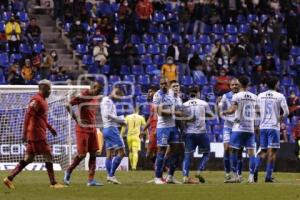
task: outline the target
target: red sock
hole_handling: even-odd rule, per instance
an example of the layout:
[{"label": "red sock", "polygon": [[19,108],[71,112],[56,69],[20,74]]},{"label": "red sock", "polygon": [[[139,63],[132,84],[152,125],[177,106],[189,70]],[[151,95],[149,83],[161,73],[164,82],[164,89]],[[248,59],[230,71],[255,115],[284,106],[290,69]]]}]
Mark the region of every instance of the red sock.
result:
[{"label": "red sock", "polygon": [[22,160],[21,160],[17,166],[16,166],[14,170],[13,169],[8,177],[9,180],[12,181],[16,175],[20,173],[28,164],[26,161]]},{"label": "red sock", "polygon": [[82,157],[76,156],[73,161],[71,165],[68,167],[67,172],[72,173],[72,172],[79,164],[84,158],[85,157]]},{"label": "red sock", "polygon": [[93,180],[94,178],[96,166],[96,156],[91,156],[89,159],[89,169],[88,180]]},{"label": "red sock", "polygon": [[45,164],[48,174],[51,185],[55,185],[57,182],[56,183],[53,167],[53,163],[49,162],[46,162]]}]

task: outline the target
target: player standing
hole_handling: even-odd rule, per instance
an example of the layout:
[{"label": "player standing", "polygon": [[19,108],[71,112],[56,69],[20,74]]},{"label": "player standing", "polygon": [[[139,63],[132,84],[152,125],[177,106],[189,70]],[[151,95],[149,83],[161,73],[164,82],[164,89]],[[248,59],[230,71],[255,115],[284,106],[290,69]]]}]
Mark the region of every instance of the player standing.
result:
[{"label": "player standing", "polygon": [[248,181],[250,183],[254,183],[255,156],[254,154],[255,144],[254,125],[256,110],[257,96],[251,92],[247,91],[248,83],[249,85],[249,80],[247,76],[243,76],[238,79],[241,86],[239,93],[233,95],[232,102],[232,106],[221,114],[226,115],[230,115],[235,113],[235,120],[232,129],[232,133],[230,137],[230,143],[231,153],[230,158],[233,175],[228,182],[241,182],[237,174],[237,169],[238,167],[237,163],[238,157],[238,152],[242,150],[245,146],[248,152],[249,158],[249,163],[250,173]]},{"label": "player standing", "polygon": [[201,172],[204,170],[209,159],[210,147],[210,142],[207,133],[205,120],[206,122],[206,116],[211,118],[215,115],[212,113],[208,103],[204,101],[199,99],[199,89],[196,87],[192,87],[189,92],[191,99],[183,104],[186,111],[188,115],[188,118],[185,124],[185,131],[184,129],[185,137],[185,154],[183,164],[183,183],[188,184],[192,184],[197,183],[189,178],[189,173],[190,163],[197,146],[200,153],[204,154],[203,155],[199,163],[196,174],[196,178],[198,178],[200,182],[204,183],[205,179],[201,176]]},{"label": "player standing", "polygon": [[[123,140],[120,135],[119,130],[119,126],[122,125],[126,126],[125,120],[117,115],[116,106],[113,101],[119,101],[123,95],[122,89],[118,88],[114,88],[109,96],[103,98],[101,102],[101,114],[103,122],[103,135],[105,143],[106,153],[106,162],[105,162],[107,173],[108,173],[107,180],[109,183],[118,184],[122,184],[116,179],[115,174],[116,170],[121,163],[122,159],[125,155],[125,146]],[[114,157],[115,153],[117,155]]]},{"label": "player standing", "polygon": [[126,116],[125,118],[125,122],[128,126],[123,126],[121,130],[121,135],[124,136],[122,137],[127,136],[127,141],[129,152],[129,158],[132,170],[136,170],[137,169],[138,157],[138,153],[141,149],[141,138],[140,140],[141,134],[141,129],[143,129],[146,124],[145,119],[144,117],[138,114],[139,110],[138,108],[137,108],[135,113]]},{"label": "player standing", "polygon": [[[90,155],[89,160],[89,169],[87,186],[102,186],[102,183],[98,182],[94,179],[96,164],[96,153],[99,147],[98,143],[96,127],[96,112],[99,107],[100,97],[99,97],[102,87],[98,82],[94,82],[89,90],[83,91],[80,95],[73,98],[66,107],[67,110],[76,122],[76,132],[77,150],[77,154],[73,160],[72,164],[69,166],[65,172],[64,181],[65,185],[69,185],[72,172],[80,163],[86,156],[87,152]],[[71,107],[76,105],[78,106],[78,114],[77,116]]]},{"label": "player standing", "polygon": [[45,160],[45,166],[47,170],[50,181],[50,187],[55,188],[62,188],[66,186],[60,184],[56,182],[53,167],[53,157],[51,153],[51,149],[47,142],[47,137],[46,130],[49,130],[53,136],[56,136],[57,134],[55,130],[48,122],[48,104],[46,100],[51,94],[51,82],[47,80],[41,80],[39,83],[39,92],[31,98],[28,109],[27,110],[25,116],[23,134],[23,141],[27,142],[25,158],[19,162],[19,163],[4,180],[4,184],[10,189],[15,189],[12,181],[27,165],[33,161],[36,155],[43,155]]},{"label": "player standing", "polygon": [[[225,181],[223,182],[230,180],[230,174],[231,170],[230,163],[230,146],[229,144],[230,140],[230,136],[232,132],[232,128],[234,123],[234,114],[226,116],[221,116],[224,120],[223,134],[224,154],[224,159]],[[218,105],[218,110],[219,108],[220,113],[230,107],[232,103],[232,99],[233,95],[239,92],[239,88],[240,88],[238,80],[235,78],[230,81],[230,87],[231,91],[223,95]],[[238,163],[237,172],[239,176],[241,176],[242,170],[242,150],[241,150],[238,155]]]},{"label": "player standing", "polygon": [[[280,146],[280,122],[283,118],[288,116],[289,112],[286,100],[283,94],[276,91],[279,86],[279,80],[275,77],[269,77],[266,82],[267,83],[268,91],[258,94],[258,102],[260,117],[260,148],[261,150],[258,154],[256,160],[255,172],[254,181],[257,182],[259,168],[261,161],[267,157],[267,162],[266,171],[265,182],[273,182],[272,174],[276,158],[276,153]],[[281,116],[281,109],[283,110],[283,114]]]},{"label": "player standing", "polygon": [[173,96],[169,94],[168,87],[168,83],[167,79],[163,78],[160,81],[160,89],[155,94],[153,98],[153,102],[156,107],[156,113],[158,114],[157,131],[157,142],[158,148],[155,166],[155,184],[166,184],[162,179],[164,163],[166,152],[169,145],[170,151],[170,167],[167,178],[167,183],[175,183],[174,177],[174,173],[176,168],[176,160],[175,156],[174,151],[175,144],[179,142],[179,134],[175,124],[175,119],[174,114],[179,115],[183,114],[179,111],[174,111],[173,107],[174,105],[174,100]]}]

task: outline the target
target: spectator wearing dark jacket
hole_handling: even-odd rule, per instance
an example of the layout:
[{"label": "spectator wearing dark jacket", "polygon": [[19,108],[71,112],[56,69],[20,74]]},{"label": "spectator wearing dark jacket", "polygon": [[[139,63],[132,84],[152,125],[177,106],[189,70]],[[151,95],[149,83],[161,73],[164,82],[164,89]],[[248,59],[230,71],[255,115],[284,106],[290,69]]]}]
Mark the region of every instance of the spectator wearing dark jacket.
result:
[{"label": "spectator wearing dark jacket", "polygon": [[41,31],[40,27],[36,24],[36,18],[31,18],[30,23],[26,30],[26,36],[29,42],[29,43],[33,44],[35,43],[39,43],[41,40]]},{"label": "spectator wearing dark jacket", "polygon": [[196,70],[197,66],[202,65],[202,61],[197,53],[194,53],[192,57],[190,59],[188,65],[189,63],[190,70],[192,70],[192,71]]},{"label": "spectator wearing dark jacket", "polygon": [[130,42],[129,42],[125,45],[124,45],[123,49],[125,61],[128,66],[136,65],[139,64],[138,49]]},{"label": "spectator wearing dark jacket", "polygon": [[78,18],[73,25],[71,27],[69,35],[71,39],[73,49],[74,48],[76,48],[77,44],[82,44],[86,42],[87,33],[85,29],[81,23],[81,22]]},{"label": "spectator wearing dark jacket", "polygon": [[123,62],[123,47],[121,43],[120,43],[118,38],[116,36],[113,40],[113,44],[111,44],[108,50],[109,50],[110,60],[110,64],[112,68],[111,72],[114,74],[119,74],[121,66]]},{"label": "spectator wearing dark jacket", "polygon": [[266,73],[274,72],[276,70],[275,61],[272,55],[272,53],[268,52],[266,56],[264,57],[262,61],[263,71],[268,72]]},{"label": "spectator wearing dark jacket", "polygon": [[179,61],[180,51],[179,53],[179,48],[177,42],[178,41],[173,40],[171,45],[168,47],[167,52],[166,58],[169,57],[173,57],[174,61],[177,62]]},{"label": "spectator wearing dark jacket", "polygon": [[247,43],[245,38],[241,38],[239,43],[238,44],[236,48],[237,50],[237,60],[238,70],[244,70],[244,71],[246,74],[249,70],[249,45]]},{"label": "spectator wearing dark jacket", "polygon": [[289,56],[290,48],[286,40],[282,40],[280,45],[279,52],[280,63],[281,69],[281,73],[282,71],[281,75],[288,74],[290,70],[288,60],[289,60]]},{"label": "spectator wearing dark jacket", "polygon": [[179,66],[183,67],[182,68],[183,73],[186,75],[191,75],[190,68],[190,66],[188,64],[188,60],[190,45],[187,39],[185,39],[183,43],[179,47]]}]

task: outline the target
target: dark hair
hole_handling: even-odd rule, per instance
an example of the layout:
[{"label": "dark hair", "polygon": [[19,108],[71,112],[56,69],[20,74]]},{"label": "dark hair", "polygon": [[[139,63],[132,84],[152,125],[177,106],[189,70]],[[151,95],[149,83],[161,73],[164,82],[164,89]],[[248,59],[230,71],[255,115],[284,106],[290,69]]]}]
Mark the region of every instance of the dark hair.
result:
[{"label": "dark hair", "polygon": [[240,83],[242,87],[247,87],[249,83],[249,78],[246,76],[240,76],[238,79],[238,80]]},{"label": "dark hair", "polygon": [[173,83],[178,83],[178,81],[176,80],[171,80],[170,83],[171,86]]},{"label": "dark hair", "polygon": [[277,77],[273,76],[271,76],[267,78],[266,83],[268,88],[271,89],[275,89],[276,85],[278,82],[279,81]]},{"label": "dark hair", "polygon": [[153,85],[152,85],[147,89],[150,90],[157,91],[157,87]]},{"label": "dark hair", "polygon": [[190,96],[192,97],[196,97],[198,92],[200,92],[200,91],[199,87],[195,86],[191,87],[188,89],[188,91]]},{"label": "dark hair", "polygon": [[36,20],[35,16],[34,18],[33,16],[31,19],[30,17],[30,22],[32,20]]}]

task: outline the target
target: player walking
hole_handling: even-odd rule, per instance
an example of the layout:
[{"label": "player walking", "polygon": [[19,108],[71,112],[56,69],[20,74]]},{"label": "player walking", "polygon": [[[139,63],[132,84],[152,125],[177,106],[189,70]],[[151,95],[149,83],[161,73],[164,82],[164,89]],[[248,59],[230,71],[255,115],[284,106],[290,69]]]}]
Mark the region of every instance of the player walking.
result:
[{"label": "player walking", "polygon": [[249,80],[247,76],[243,76],[238,79],[241,86],[239,93],[233,95],[232,102],[232,106],[221,114],[226,115],[230,115],[235,113],[235,120],[232,129],[232,133],[230,137],[230,143],[231,153],[230,158],[233,175],[228,182],[240,182],[237,172],[238,167],[237,163],[238,157],[238,152],[246,146],[248,152],[249,158],[249,163],[250,173],[248,181],[250,183],[254,183],[255,156],[254,154],[255,144],[254,125],[256,110],[257,96],[251,92],[247,91],[248,83],[249,85]]},{"label": "player walking", "polygon": [[[272,174],[276,158],[276,153],[280,146],[280,122],[283,118],[288,116],[289,112],[286,100],[283,94],[276,91],[279,86],[279,80],[275,77],[270,77],[267,79],[267,83],[268,91],[258,94],[258,102],[260,117],[260,148],[261,150],[258,154],[256,160],[254,181],[257,182],[259,168],[261,161],[267,157],[267,162],[266,171],[265,182],[273,182]],[[283,115],[280,114],[281,109],[283,110]]]},{"label": "player walking", "polygon": [[196,87],[192,87],[189,92],[191,99],[183,104],[186,111],[189,119],[186,121],[184,133],[185,133],[185,154],[183,164],[183,182],[186,184],[192,184],[197,183],[189,178],[189,173],[190,163],[194,152],[197,146],[200,153],[204,154],[203,155],[199,163],[196,174],[196,178],[198,178],[200,182],[204,183],[205,180],[200,173],[204,170],[209,159],[210,147],[210,142],[208,136],[207,137],[206,125],[205,121],[207,116],[211,118],[215,115],[212,113],[208,103],[199,99],[199,89]]},{"label": "player walking", "polygon": [[43,155],[45,160],[45,166],[47,170],[50,182],[50,187],[55,188],[62,188],[66,186],[60,184],[56,182],[53,167],[53,157],[51,153],[51,149],[47,142],[47,137],[46,130],[49,130],[53,136],[56,136],[57,134],[55,130],[48,122],[48,104],[46,100],[51,94],[51,82],[47,80],[41,80],[39,83],[39,92],[31,98],[28,108],[25,115],[23,134],[23,141],[27,142],[25,158],[19,162],[19,163],[4,180],[4,184],[10,189],[16,189],[12,181],[27,165],[33,161],[36,155]]},{"label": "player walking", "polygon": [[118,184],[122,184],[116,179],[115,174],[116,170],[121,163],[122,159],[125,155],[125,146],[123,140],[120,135],[118,127],[122,125],[126,126],[125,120],[117,115],[116,106],[113,101],[119,101],[123,95],[123,93],[120,88],[114,88],[109,96],[103,98],[101,102],[101,114],[103,122],[103,135],[105,143],[106,153],[106,162],[105,162],[107,173],[108,173],[107,180],[109,183]]},{"label": "player walking", "polygon": [[[98,182],[94,179],[96,164],[96,153],[99,147],[98,143],[96,127],[96,112],[99,107],[100,97],[99,97],[102,87],[98,82],[94,82],[91,87],[91,89],[83,91],[80,95],[73,98],[66,107],[66,108],[72,117],[76,122],[76,130],[77,150],[77,154],[73,160],[72,164],[69,166],[65,172],[64,181],[65,185],[69,185],[72,172],[80,163],[86,156],[87,152],[90,155],[89,160],[89,169],[87,186],[102,186],[102,183]],[[76,105],[78,106],[78,115],[72,110],[72,106]]]}]

